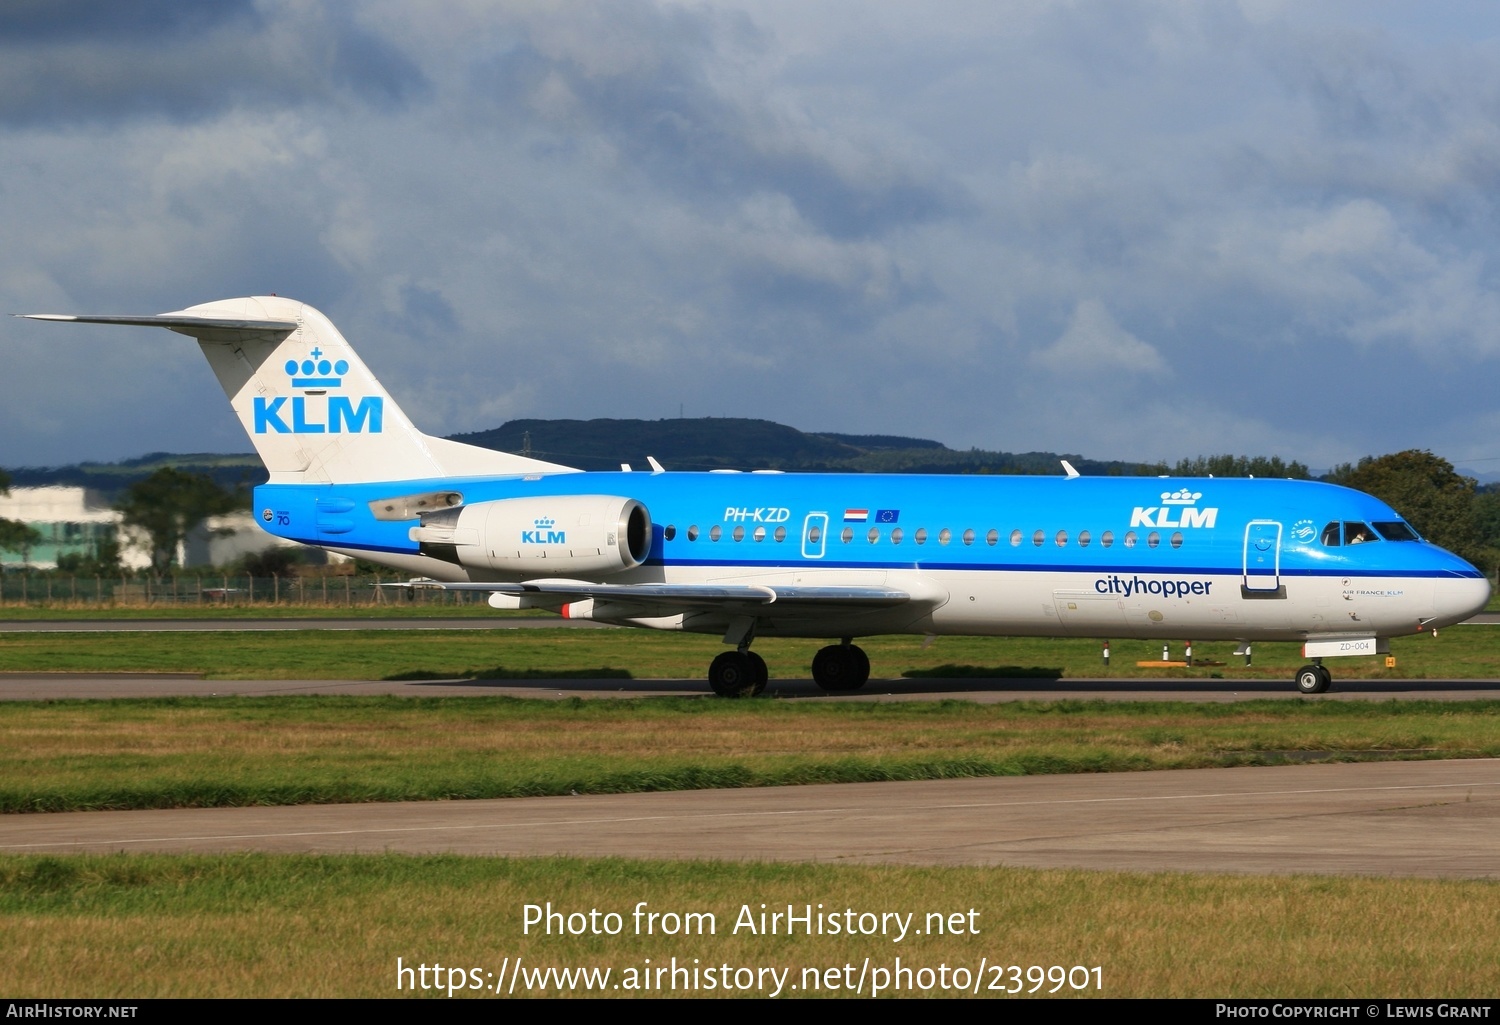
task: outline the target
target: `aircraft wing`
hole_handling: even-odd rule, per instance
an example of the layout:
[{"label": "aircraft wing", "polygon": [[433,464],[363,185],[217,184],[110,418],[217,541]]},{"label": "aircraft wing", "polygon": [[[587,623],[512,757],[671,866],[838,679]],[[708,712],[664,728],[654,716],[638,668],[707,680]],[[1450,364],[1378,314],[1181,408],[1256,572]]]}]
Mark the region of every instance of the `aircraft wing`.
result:
[{"label": "aircraft wing", "polygon": [[404,586],[483,592],[515,598],[519,607],[554,607],[585,600],[634,606],[662,615],[694,611],[716,611],[739,616],[807,617],[890,608],[914,602],[939,604],[947,594],[927,593],[928,588],[900,588],[881,585],[814,586],[773,584],[673,584],[669,583],[603,584],[571,580],[540,580],[516,583],[414,581]]}]

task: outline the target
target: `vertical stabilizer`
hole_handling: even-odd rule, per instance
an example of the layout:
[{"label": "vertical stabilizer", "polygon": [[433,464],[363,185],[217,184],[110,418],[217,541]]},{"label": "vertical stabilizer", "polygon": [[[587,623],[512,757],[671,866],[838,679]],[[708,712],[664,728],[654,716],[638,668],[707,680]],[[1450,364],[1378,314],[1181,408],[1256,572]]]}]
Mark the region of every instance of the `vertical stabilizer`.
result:
[{"label": "vertical stabilizer", "polygon": [[329,320],[313,307],[283,297],[251,297],[218,301],[151,317],[62,316],[34,315],[36,319],[165,327],[196,338],[273,481],[290,483],[394,481],[456,476],[566,472],[571,468],[426,436],[419,432]]}]

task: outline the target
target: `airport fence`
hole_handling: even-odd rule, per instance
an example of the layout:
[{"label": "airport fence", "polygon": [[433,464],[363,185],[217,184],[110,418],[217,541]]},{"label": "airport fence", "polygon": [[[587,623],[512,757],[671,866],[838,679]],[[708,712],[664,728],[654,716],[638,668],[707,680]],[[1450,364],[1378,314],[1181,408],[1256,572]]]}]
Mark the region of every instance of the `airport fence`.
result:
[{"label": "airport fence", "polygon": [[155,577],[142,575],[114,577],[78,575],[59,572],[31,571],[0,574],[0,608],[21,606],[82,607],[159,607],[252,605],[313,606],[458,606],[484,603],[485,595],[423,588],[393,588],[386,585],[408,579],[394,575],[275,575],[267,577],[186,574]]}]

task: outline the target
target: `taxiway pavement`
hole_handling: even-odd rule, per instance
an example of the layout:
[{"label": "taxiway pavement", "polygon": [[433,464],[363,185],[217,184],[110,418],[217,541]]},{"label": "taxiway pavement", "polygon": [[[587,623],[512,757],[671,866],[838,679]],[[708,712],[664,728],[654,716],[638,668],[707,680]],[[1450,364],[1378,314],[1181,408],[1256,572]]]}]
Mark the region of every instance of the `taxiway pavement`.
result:
[{"label": "taxiway pavement", "polygon": [[1476,878],[1500,878],[1500,759],[1237,768],[472,801],[0,815],[0,851],[15,853],[137,852],[450,852],[471,855],[565,855],[932,865],[1004,865],[1055,868]]}]

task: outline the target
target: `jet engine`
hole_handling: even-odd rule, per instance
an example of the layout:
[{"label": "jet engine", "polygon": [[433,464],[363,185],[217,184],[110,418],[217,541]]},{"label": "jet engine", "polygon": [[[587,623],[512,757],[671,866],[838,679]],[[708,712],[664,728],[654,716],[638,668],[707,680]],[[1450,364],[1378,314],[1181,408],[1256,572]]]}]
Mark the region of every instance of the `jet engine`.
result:
[{"label": "jet engine", "polygon": [[604,494],[494,500],[424,513],[410,534],[422,554],[470,569],[495,571],[522,576],[605,575],[639,566],[648,555],[653,537],[648,509],[637,500]]}]

